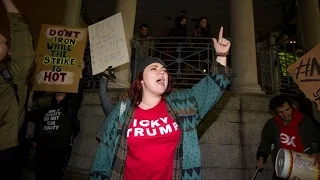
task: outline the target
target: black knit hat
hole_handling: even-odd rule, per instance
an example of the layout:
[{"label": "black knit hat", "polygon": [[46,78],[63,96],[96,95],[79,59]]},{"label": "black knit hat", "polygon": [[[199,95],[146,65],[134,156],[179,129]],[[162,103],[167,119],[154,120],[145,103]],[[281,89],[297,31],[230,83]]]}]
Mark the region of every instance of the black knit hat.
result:
[{"label": "black knit hat", "polygon": [[165,68],[167,68],[166,66],[159,58],[155,57],[140,57],[136,59],[136,69],[135,74],[137,75],[142,72],[143,72],[145,68],[149,65],[153,63],[158,63],[162,64]]}]

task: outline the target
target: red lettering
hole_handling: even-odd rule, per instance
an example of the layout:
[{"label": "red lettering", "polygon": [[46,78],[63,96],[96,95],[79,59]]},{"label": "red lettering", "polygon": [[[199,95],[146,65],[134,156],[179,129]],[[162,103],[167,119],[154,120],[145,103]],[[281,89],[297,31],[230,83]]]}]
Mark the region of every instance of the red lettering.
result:
[{"label": "red lettering", "polygon": [[64,31],[63,30],[59,30],[58,33],[59,36],[63,36],[64,35]]},{"label": "red lettering", "polygon": [[53,29],[50,29],[49,35],[52,36],[54,36],[56,33],[57,32]]}]

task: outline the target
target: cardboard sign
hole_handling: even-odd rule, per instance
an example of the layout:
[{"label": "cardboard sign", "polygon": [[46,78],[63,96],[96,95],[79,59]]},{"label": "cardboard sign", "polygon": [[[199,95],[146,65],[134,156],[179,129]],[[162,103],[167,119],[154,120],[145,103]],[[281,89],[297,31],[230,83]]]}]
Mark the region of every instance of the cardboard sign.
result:
[{"label": "cardboard sign", "polygon": [[90,46],[91,55],[92,75],[95,75],[102,72],[110,66],[116,67],[124,64],[129,62],[129,58],[124,29],[123,25],[122,16],[120,12],[104,20],[92,25],[88,26]]},{"label": "cardboard sign", "polygon": [[36,70],[34,75],[33,90],[40,91],[65,92],[74,93],[78,92],[78,87],[80,78],[82,74],[83,56],[87,38],[87,29],[83,28],[72,28],[61,26],[55,25],[51,25],[43,24],[41,30],[37,48],[36,65]]},{"label": "cardboard sign", "polygon": [[320,111],[320,44],[317,45],[317,46],[303,56],[295,63],[288,67],[287,71],[288,71],[293,79],[299,87],[310,100],[315,102],[318,106],[318,110]]}]

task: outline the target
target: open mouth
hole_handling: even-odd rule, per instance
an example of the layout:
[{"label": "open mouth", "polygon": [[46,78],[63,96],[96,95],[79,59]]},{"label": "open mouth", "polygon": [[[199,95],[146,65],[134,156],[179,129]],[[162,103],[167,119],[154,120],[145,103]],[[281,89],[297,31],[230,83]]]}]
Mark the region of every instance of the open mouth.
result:
[{"label": "open mouth", "polygon": [[160,77],[156,80],[157,84],[164,86],[164,81],[165,81],[164,77]]}]

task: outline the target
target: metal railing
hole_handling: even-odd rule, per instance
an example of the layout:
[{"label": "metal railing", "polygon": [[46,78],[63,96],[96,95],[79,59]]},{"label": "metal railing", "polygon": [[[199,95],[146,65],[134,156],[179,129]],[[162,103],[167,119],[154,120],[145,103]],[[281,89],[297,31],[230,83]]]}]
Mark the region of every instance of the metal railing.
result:
[{"label": "metal railing", "polygon": [[210,70],[211,65],[215,56],[214,53],[212,40],[209,38],[151,38],[147,39],[133,39],[131,42],[132,50],[131,68],[132,76],[131,80],[135,79],[137,73],[135,70],[135,66],[138,62],[139,57],[144,57],[149,56],[158,57],[166,64],[168,72],[173,76],[174,82],[174,87],[189,87],[196,83],[208,74]]},{"label": "metal railing", "polygon": [[272,46],[266,46],[262,43],[257,43],[256,50],[257,48],[258,71],[258,75],[259,83],[263,91],[270,95],[279,94],[279,93],[291,95],[296,95],[301,92],[300,90],[287,71],[287,68],[292,64],[296,62],[305,52],[301,49],[297,49],[295,46],[295,42],[289,38],[286,43],[280,44],[276,44]]},{"label": "metal railing", "polygon": [[[168,70],[174,79],[174,87],[189,87],[196,83],[208,74],[214,58],[213,44],[211,38],[153,38],[141,40],[133,38],[131,42],[132,51],[131,62],[130,61],[132,76],[131,81],[135,78],[136,74],[135,67],[138,57],[150,56],[159,57],[167,66]],[[85,49],[84,57],[85,67],[83,75],[85,82],[85,89],[95,89],[99,88],[99,76],[92,76],[91,66],[90,49],[89,45]]]}]

